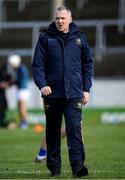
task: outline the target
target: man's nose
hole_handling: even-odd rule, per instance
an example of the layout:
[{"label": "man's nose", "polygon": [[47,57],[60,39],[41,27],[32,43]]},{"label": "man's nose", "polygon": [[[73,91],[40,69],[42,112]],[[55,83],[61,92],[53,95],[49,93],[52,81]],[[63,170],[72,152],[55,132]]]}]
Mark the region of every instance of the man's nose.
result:
[{"label": "man's nose", "polygon": [[60,24],[62,21],[61,17],[58,21]]}]

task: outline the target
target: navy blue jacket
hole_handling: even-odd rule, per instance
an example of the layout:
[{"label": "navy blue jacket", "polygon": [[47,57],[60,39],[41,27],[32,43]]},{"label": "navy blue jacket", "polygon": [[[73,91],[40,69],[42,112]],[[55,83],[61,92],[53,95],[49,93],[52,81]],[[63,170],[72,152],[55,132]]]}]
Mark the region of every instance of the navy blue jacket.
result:
[{"label": "navy blue jacket", "polygon": [[43,33],[40,34],[39,39],[36,46],[32,65],[32,68],[34,80],[39,89],[40,89],[45,86],[50,86],[52,90],[52,94],[46,97],[47,98],[68,98],[66,99],[75,98],[82,98],[83,96],[83,91],[85,91],[89,92],[92,84],[91,80],[92,78],[92,61],[93,63],[92,55],[89,48],[85,34],[81,32],[80,31],[76,24],[72,22],[70,25],[70,30],[68,34],[67,42],[65,44],[64,42],[58,34],[57,31],[54,21],[49,27],[47,31]]}]

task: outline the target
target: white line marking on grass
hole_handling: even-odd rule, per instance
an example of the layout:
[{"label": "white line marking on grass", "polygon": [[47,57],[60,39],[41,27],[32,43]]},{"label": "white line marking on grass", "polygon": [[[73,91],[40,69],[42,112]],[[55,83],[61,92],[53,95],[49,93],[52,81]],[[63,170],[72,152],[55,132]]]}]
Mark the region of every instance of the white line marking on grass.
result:
[{"label": "white line marking on grass", "polygon": [[[118,174],[118,173],[115,169],[114,171],[112,170],[92,170],[91,173],[109,173]],[[119,173],[122,172],[120,173],[125,174],[125,172],[121,171],[119,171]]]},{"label": "white line marking on grass", "polygon": [[41,175],[45,174],[44,175],[48,173],[49,172],[44,170],[44,172],[39,170],[25,171],[27,170],[17,170],[17,174],[43,174]]}]

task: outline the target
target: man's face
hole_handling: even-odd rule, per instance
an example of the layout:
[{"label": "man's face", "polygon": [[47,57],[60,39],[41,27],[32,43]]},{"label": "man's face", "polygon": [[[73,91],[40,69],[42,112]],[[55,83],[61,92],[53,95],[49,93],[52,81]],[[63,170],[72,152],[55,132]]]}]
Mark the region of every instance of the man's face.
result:
[{"label": "man's face", "polygon": [[65,33],[67,33],[69,30],[69,24],[71,23],[72,19],[70,13],[65,10],[60,10],[62,11],[57,11],[57,13],[55,15],[55,21],[56,27],[58,30],[59,31]]}]

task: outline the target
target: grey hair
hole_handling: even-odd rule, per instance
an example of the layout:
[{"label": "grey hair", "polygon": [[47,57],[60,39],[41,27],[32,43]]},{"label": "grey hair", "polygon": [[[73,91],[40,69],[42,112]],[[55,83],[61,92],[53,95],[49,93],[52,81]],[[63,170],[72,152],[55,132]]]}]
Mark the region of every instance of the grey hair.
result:
[{"label": "grey hair", "polygon": [[62,6],[58,7],[55,11],[54,18],[56,14],[58,11],[66,10],[68,12],[71,17],[72,15],[72,14],[69,8],[68,8],[64,6]]}]

